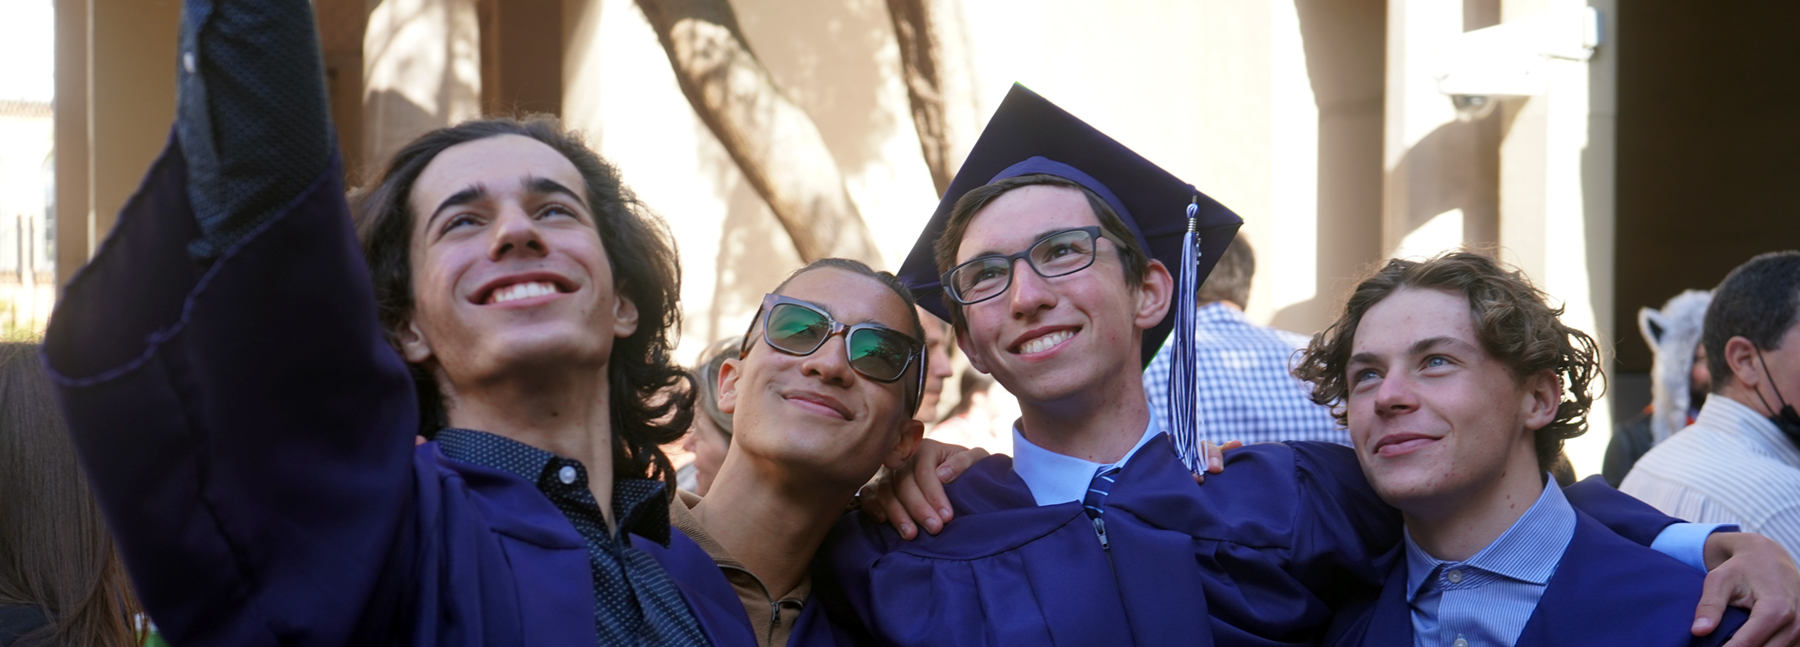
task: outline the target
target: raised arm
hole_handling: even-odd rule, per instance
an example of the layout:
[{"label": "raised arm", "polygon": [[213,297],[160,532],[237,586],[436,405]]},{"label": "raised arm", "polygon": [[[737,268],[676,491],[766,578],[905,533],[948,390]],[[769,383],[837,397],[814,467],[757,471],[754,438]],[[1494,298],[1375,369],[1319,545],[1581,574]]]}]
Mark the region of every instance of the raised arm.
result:
[{"label": "raised arm", "polygon": [[382,569],[397,568],[412,492],[410,453],[417,415],[405,366],[387,346],[377,325],[370,283],[353,235],[325,111],[321,65],[310,5],[306,0],[192,1],[183,15],[178,121],[171,139],[97,255],[68,285],[45,335],[45,356],[72,434],[147,610],[174,645],[360,644],[386,629],[399,595]]}]

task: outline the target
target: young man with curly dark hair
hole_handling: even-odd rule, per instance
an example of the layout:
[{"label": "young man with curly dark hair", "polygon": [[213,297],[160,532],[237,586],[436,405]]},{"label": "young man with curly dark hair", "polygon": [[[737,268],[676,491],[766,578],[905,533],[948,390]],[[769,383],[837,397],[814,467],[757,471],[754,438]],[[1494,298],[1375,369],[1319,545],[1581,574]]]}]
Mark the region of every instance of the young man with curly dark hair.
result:
[{"label": "young man with curly dark hair", "polygon": [[1744,615],[1733,609],[1718,630],[1701,639],[1691,635],[1688,614],[1702,595],[1702,572],[1619,536],[1573,506],[1548,473],[1559,459],[1563,441],[1584,434],[1595,381],[1600,377],[1598,349],[1592,337],[1559,321],[1560,312],[1521,274],[1477,253],[1459,251],[1421,262],[1394,259],[1356,287],[1340,319],[1313,339],[1295,372],[1315,385],[1314,397],[1345,423],[1366,477],[1382,499],[1400,510],[1405,524],[1404,547],[1379,596],[1340,606],[1334,639],[1340,644],[1392,645],[1719,644],[1733,636]]},{"label": "young man with curly dark hair", "polygon": [[666,225],[636,202],[614,168],[550,119],[474,121],[427,133],[400,151],[353,209],[346,203],[327,113],[314,19],[305,0],[186,3],[176,132],[100,252],[69,285],[50,324],[45,353],[73,435],[146,609],[171,643],[183,645],[643,645],[754,644],[747,629],[721,635],[717,609],[689,608],[692,583],[673,580],[664,565],[713,563],[668,521],[672,470],[657,446],[678,439],[693,414],[685,373],[669,358],[670,332],[679,328],[679,270]]}]

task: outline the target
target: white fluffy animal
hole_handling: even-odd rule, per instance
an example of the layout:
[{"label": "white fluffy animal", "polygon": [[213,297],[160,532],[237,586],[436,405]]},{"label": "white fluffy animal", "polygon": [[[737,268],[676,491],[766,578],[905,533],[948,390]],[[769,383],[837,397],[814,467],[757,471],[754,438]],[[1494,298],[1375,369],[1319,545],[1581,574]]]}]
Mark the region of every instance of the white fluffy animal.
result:
[{"label": "white fluffy animal", "polygon": [[1641,308],[1638,314],[1639,327],[1654,355],[1652,370],[1653,414],[1651,418],[1652,444],[1659,444],[1688,425],[1688,414],[1692,405],[1690,384],[1695,348],[1701,340],[1704,316],[1712,297],[1710,291],[1688,290],[1670,299],[1661,309]]}]

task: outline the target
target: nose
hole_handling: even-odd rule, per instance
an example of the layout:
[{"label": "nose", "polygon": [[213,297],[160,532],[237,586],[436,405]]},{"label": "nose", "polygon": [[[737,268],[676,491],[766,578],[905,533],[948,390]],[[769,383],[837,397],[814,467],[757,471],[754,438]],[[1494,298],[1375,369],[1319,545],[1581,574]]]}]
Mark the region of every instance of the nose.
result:
[{"label": "nose", "polygon": [[491,229],[490,260],[498,261],[512,255],[543,256],[548,252],[537,220],[516,204],[507,204],[500,210]]},{"label": "nose", "polygon": [[1418,403],[1415,385],[1403,372],[1396,372],[1384,377],[1377,387],[1374,403],[1377,415],[1386,416],[1400,415],[1418,409]]},{"label": "nose", "polygon": [[847,334],[847,331],[838,331],[825,339],[821,347],[811,354],[802,359],[801,368],[803,373],[827,383],[839,386],[848,386],[853,378],[853,369],[849,366],[846,345],[840,337]]},{"label": "nose", "polygon": [[1033,270],[1024,258],[1014,260],[1011,273],[1012,279],[1009,300],[1014,318],[1025,318],[1039,310],[1047,309],[1054,306],[1056,299],[1055,293],[1050,290],[1046,279]]}]

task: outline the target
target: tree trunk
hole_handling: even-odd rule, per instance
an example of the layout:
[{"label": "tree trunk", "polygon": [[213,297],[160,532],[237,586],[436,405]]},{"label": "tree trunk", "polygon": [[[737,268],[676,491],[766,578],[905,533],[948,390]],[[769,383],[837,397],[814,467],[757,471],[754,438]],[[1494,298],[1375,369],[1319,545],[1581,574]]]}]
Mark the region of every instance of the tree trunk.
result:
[{"label": "tree trunk", "polygon": [[881,260],[871,235],[849,195],[834,159],[812,119],[781,92],[744,40],[733,11],[727,0],[636,0],[664,47],[680,86],[696,113],[722,144],[756,192],[765,200],[790,236],[801,258],[807,261],[830,256],[850,258],[878,264]]},{"label": "tree trunk", "polygon": [[902,71],[922,152],[939,196],[943,195],[973,143],[978,126],[972,100],[973,84],[970,74],[972,67],[966,56],[967,48],[956,0],[886,0],[901,55]]}]

